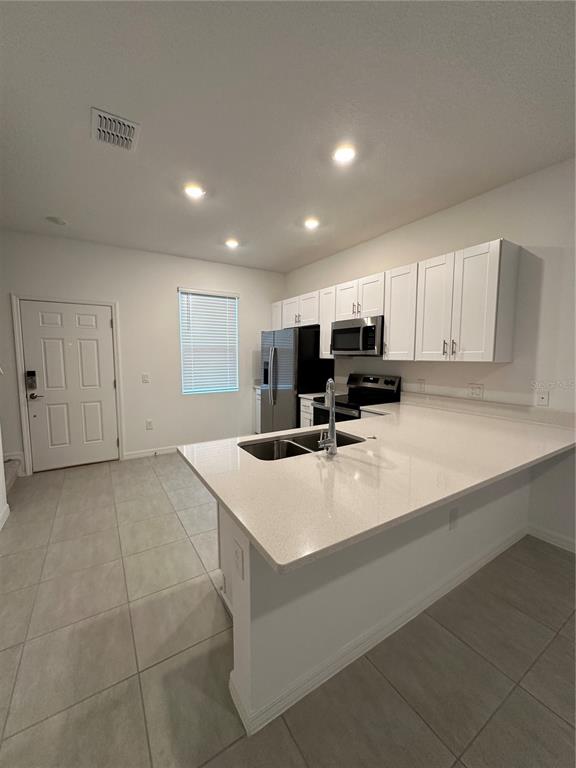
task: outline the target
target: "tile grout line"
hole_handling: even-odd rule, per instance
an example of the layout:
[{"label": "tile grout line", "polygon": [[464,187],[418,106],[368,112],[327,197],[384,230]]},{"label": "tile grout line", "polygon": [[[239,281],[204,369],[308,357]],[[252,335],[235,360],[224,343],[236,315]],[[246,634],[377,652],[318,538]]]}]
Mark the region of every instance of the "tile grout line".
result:
[{"label": "tile grout line", "polygon": [[439,620],[425,611],[426,617],[431,620],[452,636],[452,637],[465,646],[472,652],[488,663],[493,669],[502,675],[516,686],[517,681],[506,672],[501,669],[490,659],[481,652],[475,648],[466,640],[462,638],[454,631],[450,628],[446,626]]},{"label": "tile grout line", "polygon": [[[460,760],[479,737],[493,719],[497,713],[511,697],[516,690],[521,687],[521,682],[533,668],[555,640],[561,630],[558,630],[533,661],[524,674],[520,681],[518,681],[504,698],[477,733],[466,746],[459,756]],[[542,702],[523,688],[522,690],[529,694],[533,699],[543,706],[556,717],[560,717],[555,712]],[[565,722],[564,718],[559,718]]]},{"label": "tile grout line", "polygon": [[[519,612],[553,632],[559,631],[553,626],[544,622],[540,619],[528,614],[525,610],[514,603],[506,597],[492,590],[488,584],[484,587],[491,595],[504,602]],[[541,576],[536,569],[529,566],[515,558],[510,556],[516,563],[519,563],[527,568],[537,575]],[[470,576],[466,581],[457,586],[464,586],[468,580],[480,573],[486,566],[483,567]],[[503,557],[509,550],[505,550],[497,557]],[[486,564],[487,565],[491,565],[494,561],[494,560]],[[562,626],[567,622],[563,621]],[[573,610],[570,615],[574,614]]]},{"label": "tile grout line", "polygon": [[[243,740],[245,738],[249,738],[246,736],[240,736],[231,742],[223,748],[219,750],[211,756],[206,760],[196,766],[196,768],[206,768],[213,760],[222,755],[230,749],[236,744]],[[161,766],[158,768],[162,768]]]},{"label": "tile grout line", "polygon": [[[35,585],[35,592],[27,622],[26,629],[22,643],[22,647],[9,697],[5,719],[0,734],[0,747],[4,740],[6,729],[12,709],[13,699],[23,659],[33,614],[37,600],[40,581]],[[47,545],[39,575],[42,575],[48,551]],[[50,528],[48,539],[49,542],[52,533],[56,516],[54,516]],[[61,487],[56,508],[57,509],[62,492]]]},{"label": "tile grout line", "polygon": [[444,740],[436,731],[416,709],[400,690],[396,686],[375,663],[368,655],[370,651],[358,658],[365,658],[376,671],[392,688],[400,697],[409,708],[416,716],[435,736],[439,741],[457,761],[458,757],[452,748],[447,745]]},{"label": "tile grout line", "polygon": [[[146,711],[143,693],[138,660],[131,608],[130,607],[129,596],[124,559],[122,554],[121,560],[124,585],[128,607],[127,608],[128,613],[134,658],[142,711],[150,768],[152,768],[153,764],[151,745]],[[114,508],[117,525],[118,523],[118,515],[115,501]]]},{"label": "tile grout line", "polygon": [[55,711],[28,725],[3,738],[1,744],[44,723],[49,720],[82,704],[97,696],[110,690],[116,686],[126,682],[129,680],[138,676],[138,672],[135,672],[99,690],[94,692],[63,708]]},{"label": "tile grout line", "polygon": [[[230,631],[231,627],[228,627],[181,650],[141,670],[138,669],[138,659],[136,649],[130,609],[130,602],[134,602],[129,600],[124,565],[124,555],[120,551],[120,558],[71,571],[66,571],[61,574],[57,574],[49,579],[41,580],[36,583],[19,589],[35,587],[36,591],[32,605],[28,622],[25,638],[22,642],[9,646],[9,648],[22,647],[22,649],[15,674],[5,721],[0,741],[0,745],[4,741],[24,732],[67,710],[71,709],[80,704],[96,696],[133,677],[138,677],[139,687],[143,711],[150,760],[151,755],[146,714],[144,703],[140,677],[141,672],[146,671],[171,658],[191,648],[200,643],[213,638],[226,631]],[[29,641],[34,640],[91,618],[94,618],[108,612],[124,606],[125,604],[128,608],[136,665],[136,669],[135,673],[116,681],[110,685],[91,694],[61,709],[51,713],[45,717],[11,734],[6,738],[5,731],[12,703],[12,700],[21,664],[25,646]],[[122,560],[122,566],[127,599],[126,601],[103,611],[99,612],[62,626],[53,629],[32,638],[28,637],[31,622],[34,609],[35,608],[39,589],[41,584],[49,582],[61,576],[67,576],[76,573],[81,573],[96,567],[116,562],[119,560]],[[40,573],[42,573],[50,544],[50,540],[55,522],[58,517],[57,510],[59,502],[56,505],[56,510],[51,522],[49,536],[47,544],[25,550],[21,550],[17,553],[6,553],[9,554],[18,554],[22,552],[34,551],[46,547]],[[215,589],[214,585],[209,575],[199,554],[191,541],[190,541],[198,557],[203,568],[203,573],[184,581],[190,581],[201,576],[207,576],[210,580],[212,588]],[[113,503],[105,506],[114,506],[116,521],[118,519],[115,499]],[[88,533],[66,541],[73,541],[92,534]],[[118,521],[114,527],[104,530],[115,530],[119,531]],[[177,541],[182,541],[190,538],[186,531],[186,536]],[[126,501],[131,501],[146,497],[138,496]],[[150,594],[156,594],[171,587],[167,587]],[[64,485],[63,483],[59,493],[61,497]],[[142,551],[148,551],[161,545],[156,546]],[[93,509],[100,509],[103,507],[94,507]],[[83,514],[92,510],[84,510]],[[176,510],[173,511],[179,519]],[[167,494],[165,494],[170,502],[172,504]],[[11,589],[10,593],[16,591]],[[166,542],[169,544],[174,542]],[[178,586],[178,584],[170,586]]]},{"label": "tile grout line", "polygon": [[279,716],[286,728],[290,737],[295,745],[296,748],[301,757],[306,768],[310,768],[309,764],[299,743],[293,733],[290,727],[287,719],[285,715],[288,709]]}]

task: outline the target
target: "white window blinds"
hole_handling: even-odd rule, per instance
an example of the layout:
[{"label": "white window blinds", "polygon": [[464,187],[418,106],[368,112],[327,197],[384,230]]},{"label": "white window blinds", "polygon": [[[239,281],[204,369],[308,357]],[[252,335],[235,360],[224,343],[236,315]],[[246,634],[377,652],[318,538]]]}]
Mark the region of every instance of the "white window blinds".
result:
[{"label": "white window blinds", "polygon": [[183,289],[179,289],[182,384],[182,394],[230,392],[238,390],[238,297],[203,293]]}]

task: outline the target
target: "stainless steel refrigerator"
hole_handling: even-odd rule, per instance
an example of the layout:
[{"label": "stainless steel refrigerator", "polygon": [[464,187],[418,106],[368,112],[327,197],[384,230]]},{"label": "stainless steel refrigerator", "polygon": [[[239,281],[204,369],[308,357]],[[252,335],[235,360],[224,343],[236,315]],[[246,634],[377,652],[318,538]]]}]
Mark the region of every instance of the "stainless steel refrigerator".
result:
[{"label": "stainless steel refrigerator", "polygon": [[299,328],[290,328],[274,331],[263,331],[261,337],[261,433],[293,428],[299,426],[299,408],[298,395],[306,393],[324,391],[327,379],[334,376],[334,361],[319,358],[320,342],[320,329],[318,325]]}]

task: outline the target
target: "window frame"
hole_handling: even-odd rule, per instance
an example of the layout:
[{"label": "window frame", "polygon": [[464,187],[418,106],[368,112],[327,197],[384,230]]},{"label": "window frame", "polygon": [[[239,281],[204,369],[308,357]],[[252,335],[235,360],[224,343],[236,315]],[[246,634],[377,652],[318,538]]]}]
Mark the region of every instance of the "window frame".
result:
[{"label": "window frame", "polygon": [[[202,289],[193,289],[180,286],[177,288],[178,310],[179,345],[180,367],[180,393],[182,396],[205,395],[224,395],[236,393],[240,391],[240,294],[230,291],[218,291]],[[236,301],[236,385],[234,388],[220,389],[200,389],[189,391],[185,391],[184,380],[184,375],[185,369],[184,365],[183,352],[184,347],[183,340],[183,329],[181,313],[181,296],[191,294],[204,297],[231,299]]]}]

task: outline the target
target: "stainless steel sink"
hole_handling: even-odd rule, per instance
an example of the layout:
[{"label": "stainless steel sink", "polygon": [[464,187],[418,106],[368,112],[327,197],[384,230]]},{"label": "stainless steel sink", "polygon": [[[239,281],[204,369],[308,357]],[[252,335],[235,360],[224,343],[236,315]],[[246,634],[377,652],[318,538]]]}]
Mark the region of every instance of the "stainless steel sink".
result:
[{"label": "stainless steel sink", "polygon": [[[325,430],[318,430],[313,432],[291,435],[284,438],[265,439],[240,443],[238,446],[260,460],[271,461],[317,452],[321,450],[319,442],[325,434]],[[356,437],[337,431],[337,445],[341,447],[365,441],[363,438]]]}]

